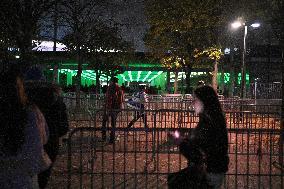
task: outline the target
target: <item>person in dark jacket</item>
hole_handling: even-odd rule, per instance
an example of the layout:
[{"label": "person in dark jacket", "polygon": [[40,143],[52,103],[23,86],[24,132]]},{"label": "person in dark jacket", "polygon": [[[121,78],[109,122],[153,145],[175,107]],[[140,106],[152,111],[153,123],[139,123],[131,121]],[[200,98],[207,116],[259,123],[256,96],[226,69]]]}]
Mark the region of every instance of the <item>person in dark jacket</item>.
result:
[{"label": "person in dark jacket", "polygon": [[191,189],[211,189],[211,187],[207,184],[205,167],[204,166],[204,162],[203,153],[197,145],[192,142],[188,142],[187,138],[181,142],[179,146],[180,152],[187,160],[188,162],[188,166],[178,172],[170,173],[168,176],[168,189],[184,189],[182,188]]},{"label": "person in dark jacket", "polygon": [[122,107],[122,103],[124,102],[124,96],[123,92],[118,84],[118,78],[114,77],[110,79],[111,80],[106,92],[105,113],[104,111],[102,126],[102,138],[105,142],[106,140],[106,127],[108,126],[107,122],[108,124],[109,117],[111,117],[111,127],[109,143],[112,144],[113,144],[115,140],[115,136],[116,120],[119,112]]},{"label": "person in dark jacket", "polygon": [[48,182],[51,172],[52,166],[55,161],[58,154],[59,148],[59,139],[68,132],[69,126],[66,109],[66,106],[60,94],[60,89],[57,85],[43,81],[42,77],[38,69],[35,68],[30,70],[26,73],[25,80],[26,78],[25,87],[29,101],[37,105],[43,114],[46,120],[49,130],[49,138],[47,142],[44,146],[46,152],[52,161],[52,165],[45,171],[41,172],[38,176],[39,188],[45,188]]},{"label": "person in dark jacket", "polygon": [[215,189],[221,188],[225,175],[228,170],[229,157],[228,156],[228,135],[225,118],[218,98],[217,94],[213,88],[209,86],[202,86],[197,88],[194,92],[194,101],[193,103],[196,113],[199,114],[199,122],[196,128],[190,138],[189,142],[194,142],[203,151],[205,155],[206,172],[207,181],[208,185]]}]

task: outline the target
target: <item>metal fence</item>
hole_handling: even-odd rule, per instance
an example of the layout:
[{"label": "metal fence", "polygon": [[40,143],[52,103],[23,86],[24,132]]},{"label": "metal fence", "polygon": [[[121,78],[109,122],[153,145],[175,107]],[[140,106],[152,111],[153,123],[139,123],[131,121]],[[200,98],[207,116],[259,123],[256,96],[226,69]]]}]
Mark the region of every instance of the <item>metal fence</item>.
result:
[{"label": "metal fence", "polygon": [[[167,175],[172,172],[178,171],[186,166],[187,162],[179,153],[177,147],[174,143],[168,136],[169,132],[177,130],[186,135],[190,133],[193,128],[195,128],[198,122],[198,117],[193,111],[185,110],[162,109],[158,110],[146,110],[148,128],[145,128],[142,119],[138,120],[131,129],[126,129],[127,124],[131,121],[135,112],[132,110],[122,110],[118,115],[115,132],[116,140],[113,144],[109,144],[108,141],[103,141],[101,133],[103,110],[94,109],[76,114],[70,117],[70,121],[73,129],[68,138],[68,188],[166,188],[167,184]],[[222,188],[283,188],[284,174],[283,167],[278,163],[283,161],[283,136],[281,139],[280,120],[280,112],[270,112],[256,111],[260,108],[256,107],[251,111],[227,111],[226,116],[229,135],[229,153],[230,161],[229,168]],[[106,130],[110,131],[111,127]],[[84,113],[86,117],[82,116]]]},{"label": "metal fence", "polygon": [[[278,112],[280,111],[281,99],[241,99],[237,97],[231,98],[225,98],[222,96],[220,96],[220,101],[224,111],[247,111]],[[144,103],[146,108],[149,110],[170,109],[189,110],[193,110],[192,104],[193,98],[189,95],[167,95],[163,96],[159,95],[149,95],[149,101],[146,103]],[[105,95],[92,95],[91,96],[83,97],[79,99],[80,106],[82,110],[91,109],[103,109],[105,104]],[[65,96],[64,101],[67,106],[67,109],[72,113],[76,108],[76,98],[73,96]],[[132,96],[126,96],[123,105],[124,108],[127,108],[127,100]]]},{"label": "metal fence", "polygon": [[251,98],[262,99],[278,99],[282,97],[281,94],[282,86],[281,82],[265,83],[257,82],[253,82],[255,83],[251,83],[248,91],[251,97]]}]

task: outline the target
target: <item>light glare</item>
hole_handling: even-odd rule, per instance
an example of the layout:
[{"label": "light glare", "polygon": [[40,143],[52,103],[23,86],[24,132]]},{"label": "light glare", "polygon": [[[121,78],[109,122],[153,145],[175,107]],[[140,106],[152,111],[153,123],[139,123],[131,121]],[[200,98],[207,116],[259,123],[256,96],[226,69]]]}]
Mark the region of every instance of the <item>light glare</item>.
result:
[{"label": "light glare", "polygon": [[238,21],[236,22],[235,22],[231,24],[232,28],[238,28],[242,26],[242,23]]},{"label": "light glare", "polygon": [[176,130],[174,133],[175,138],[179,138],[180,137],[180,133]]},{"label": "light glare", "polygon": [[260,27],[260,23],[254,23],[250,25],[254,28],[256,28]]}]

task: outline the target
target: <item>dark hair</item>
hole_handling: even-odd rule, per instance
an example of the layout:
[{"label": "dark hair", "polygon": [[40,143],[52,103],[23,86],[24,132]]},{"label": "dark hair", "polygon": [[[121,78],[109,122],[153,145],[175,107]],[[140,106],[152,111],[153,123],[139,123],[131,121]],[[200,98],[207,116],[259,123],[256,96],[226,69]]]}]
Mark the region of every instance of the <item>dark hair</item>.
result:
[{"label": "dark hair", "polygon": [[210,117],[212,121],[213,121],[219,125],[226,125],[225,123],[225,119],[223,113],[220,102],[219,101],[218,96],[215,90],[210,86],[205,85],[205,86],[198,87],[194,92],[194,96],[195,96],[200,100],[201,100],[204,106],[204,110],[203,112]]},{"label": "dark hair", "polygon": [[[23,99],[26,98],[20,91],[23,87],[21,83],[19,83],[19,79],[22,80],[22,76],[21,72],[17,67],[13,66],[7,72],[1,73],[0,80],[0,120],[1,124],[0,135],[1,147],[0,151],[4,152],[6,154],[16,154],[21,147],[24,141],[25,136],[24,135],[24,130],[26,126],[27,122],[27,114],[26,105]],[[21,89],[18,88],[21,87]]]},{"label": "dark hair", "polygon": [[112,77],[110,81],[115,82],[113,83],[118,83],[118,78],[116,77]]},{"label": "dark hair", "polygon": [[195,96],[203,102],[204,106],[204,110],[210,112],[222,112],[221,106],[217,95],[216,91],[210,86],[205,85],[205,86],[198,87],[194,92],[194,96]]},{"label": "dark hair", "polygon": [[139,89],[140,91],[145,90],[146,86],[144,85],[139,85]]},{"label": "dark hair", "polygon": [[25,72],[24,77],[25,80],[42,81],[46,80],[45,79],[44,77],[41,69],[37,67],[33,66],[34,67],[31,67]]}]

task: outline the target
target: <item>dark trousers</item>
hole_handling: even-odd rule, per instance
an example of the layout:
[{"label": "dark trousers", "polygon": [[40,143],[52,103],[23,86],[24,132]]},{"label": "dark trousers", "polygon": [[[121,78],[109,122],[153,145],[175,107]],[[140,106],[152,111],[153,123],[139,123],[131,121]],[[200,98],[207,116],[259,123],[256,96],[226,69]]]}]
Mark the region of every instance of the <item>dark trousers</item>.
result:
[{"label": "dark trousers", "polygon": [[42,189],[46,188],[49,178],[51,174],[52,167],[51,165],[48,169],[38,174],[38,180],[39,188]]},{"label": "dark trousers", "polygon": [[134,115],[134,119],[131,121],[129,123],[127,127],[128,128],[132,127],[136,121],[142,117],[145,129],[146,127],[147,129],[147,115],[145,111],[143,110],[139,111],[136,111]]},{"label": "dark trousers", "polygon": [[119,111],[111,110],[113,111],[109,111],[105,113],[103,117],[102,130],[102,139],[105,140],[106,140],[106,129],[107,123],[109,119],[110,116],[111,118],[111,129],[112,127],[110,134],[110,142],[114,141],[115,137],[115,133],[116,121]]}]

